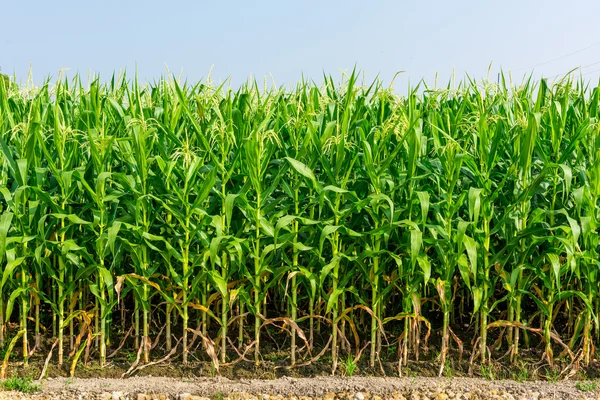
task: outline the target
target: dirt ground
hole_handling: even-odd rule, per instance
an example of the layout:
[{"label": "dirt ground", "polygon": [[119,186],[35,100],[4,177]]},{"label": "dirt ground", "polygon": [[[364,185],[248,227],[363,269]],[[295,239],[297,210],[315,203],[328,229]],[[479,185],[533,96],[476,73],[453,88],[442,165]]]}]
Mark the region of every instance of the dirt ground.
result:
[{"label": "dirt ground", "polygon": [[420,378],[344,377],[280,378],[272,380],[241,379],[233,380],[221,377],[211,378],[164,378],[145,376],[126,379],[100,378],[84,379],[52,378],[41,382],[41,391],[34,394],[25,394],[14,392],[0,392],[0,399],[31,399],[40,400],[79,399],[123,400],[127,399],[140,400],[166,400],[170,399],[183,400],[242,400],[246,399],[265,400],[307,400],[311,399],[326,400],[375,400],[392,399],[397,400],[408,399],[412,400],[511,399],[525,400],[560,399],[600,399],[600,392],[595,386],[586,388],[574,381],[548,382],[543,381],[519,382],[507,380],[488,381],[480,378]]},{"label": "dirt ground", "polygon": [[263,352],[264,361],[258,367],[249,361],[220,366],[217,372],[207,360],[197,360],[184,365],[176,358],[153,365],[146,365],[130,374],[135,354],[129,353],[114,358],[102,368],[93,360],[77,365],[74,378],[69,378],[71,363],[65,362],[61,368],[50,362],[43,381],[36,381],[42,374],[45,358],[41,353],[31,359],[27,366],[15,360],[9,364],[8,377],[33,380],[40,390],[32,394],[3,391],[0,387],[0,399],[31,400],[60,400],[64,399],[91,400],[332,400],[468,400],[491,399],[535,400],[554,399],[600,399],[600,363],[596,361],[571,373],[569,361],[560,361],[552,368],[540,362],[539,355],[525,353],[522,361],[517,366],[506,362],[494,362],[486,366],[475,366],[471,376],[469,357],[450,353],[444,373],[447,378],[438,378],[439,364],[433,353],[419,361],[410,361],[402,369],[402,378],[398,378],[397,362],[384,361],[377,368],[370,368],[364,357],[357,362],[353,374],[343,362],[339,364],[335,376],[331,376],[331,361],[325,357],[308,365],[289,368],[288,353],[273,350]]}]

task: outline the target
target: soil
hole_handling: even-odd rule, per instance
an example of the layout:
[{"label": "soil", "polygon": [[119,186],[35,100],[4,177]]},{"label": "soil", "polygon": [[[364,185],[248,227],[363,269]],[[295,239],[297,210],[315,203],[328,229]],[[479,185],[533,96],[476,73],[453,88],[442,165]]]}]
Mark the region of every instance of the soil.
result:
[{"label": "soil", "polygon": [[281,378],[270,380],[245,379],[231,380],[223,377],[186,379],[144,376],[125,379],[105,379],[101,378],[85,379],[54,378],[43,381],[41,385],[41,392],[34,394],[25,394],[14,392],[0,392],[0,399],[25,399],[46,400],[55,399],[148,400],[152,399],[165,400],[169,399],[186,400],[242,400],[246,399],[261,400],[307,400],[311,399],[326,400],[342,399],[347,400],[359,400],[408,399],[412,400],[489,399],[533,399],[537,400],[550,399],[600,399],[600,392],[591,388],[583,389],[573,381],[563,381],[554,383],[541,381],[521,382],[506,380],[489,381],[479,378],[416,378],[350,377]]},{"label": "soil", "polygon": [[[594,361],[588,366],[573,370],[569,369],[569,360],[558,360],[554,368],[540,362],[539,353],[522,351],[522,362],[516,366],[510,365],[507,360],[495,361],[484,368],[476,363],[473,369],[473,377],[469,376],[469,357],[455,352],[450,352],[443,378],[437,378],[439,363],[433,352],[419,361],[410,361],[402,369],[402,378],[398,378],[397,362],[385,361],[375,368],[370,368],[365,357],[361,358],[350,373],[342,358],[335,376],[331,376],[331,361],[326,355],[308,366],[289,368],[288,354],[277,349],[263,352],[263,360],[259,367],[247,360],[233,365],[221,365],[218,374],[209,361],[199,360],[183,365],[179,357],[175,356],[165,362],[135,371],[130,377],[124,378],[135,359],[135,354],[127,352],[110,360],[107,366],[101,367],[91,357],[87,364],[79,362],[73,379],[68,377],[71,364],[67,359],[61,368],[51,361],[44,379],[40,384],[40,392],[30,394],[0,391],[0,399],[45,400],[75,399],[80,400],[247,400],[403,400],[444,400],[513,399],[517,400],[570,399],[600,399],[600,363]],[[16,361],[10,363],[7,374],[11,377],[24,377],[35,381],[39,378],[46,356],[39,353],[31,358],[27,367]]]}]

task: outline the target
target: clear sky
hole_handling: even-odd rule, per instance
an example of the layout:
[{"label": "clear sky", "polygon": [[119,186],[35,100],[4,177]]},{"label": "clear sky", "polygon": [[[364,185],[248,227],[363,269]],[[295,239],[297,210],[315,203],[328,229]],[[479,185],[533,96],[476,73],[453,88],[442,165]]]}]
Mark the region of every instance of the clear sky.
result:
[{"label": "clear sky", "polygon": [[262,80],[266,76],[278,85],[294,84],[303,76],[320,81],[323,71],[341,77],[340,70],[351,70],[355,64],[369,81],[378,75],[388,84],[397,71],[405,71],[396,81],[397,90],[423,78],[432,85],[437,71],[440,83],[447,83],[453,72],[460,78],[466,73],[476,78],[486,77],[489,65],[493,63],[491,75],[494,80],[499,69],[512,70],[518,81],[535,66],[535,75],[554,76],[580,66],[585,78],[596,81],[600,75],[600,1],[527,0],[363,1],[345,0],[214,1],[60,0],[6,1],[0,2],[0,64],[2,71],[24,81],[31,66],[36,83],[48,76],[55,78],[59,70],[65,68],[87,75],[91,70],[107,80],[114,71],[125,69],[131,74],[136,69],[143,80],[153,80],[170,71],[194,81],[205,78],[210,70],[215,81],[231,78],[234,87],[252,75]]}]

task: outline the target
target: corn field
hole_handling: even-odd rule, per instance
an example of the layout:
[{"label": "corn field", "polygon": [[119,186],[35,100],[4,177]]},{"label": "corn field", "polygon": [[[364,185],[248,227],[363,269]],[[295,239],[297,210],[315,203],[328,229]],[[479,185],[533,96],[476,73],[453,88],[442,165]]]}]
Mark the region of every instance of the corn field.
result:
[{"label": "corn field", "polygon": [[498,83],[467,81],[439,89],[421,84],[401,96],[377,81],[364,86],[353,72],[337,83],[327,75],[322,85],[302,81],[292,89],[262,87],[252,80],[237,90],[208,83],[189,84],[168,78],[146,85],[122,75],[103,83],[98,79],[84,85],[79,77],[46,82],[42,87],[20,87],[0,81],[0,266],[0,345],[6,352],[2,375],[12,350],[25,365],[37,353],[45,355],[52,349],[51,363],[75,369],[77,362],[96,362],[102,366],[121,353],[134,352],[142,364],[168,356],[183,363],[206,359],[217,367],[241,362],[263,363],[263,350],[276,345],[285,351],[289,367],[306,365],[324,356],[334,373],[343,357],[364,355],[375,370],[383,359],[403,365],[435,350],[441,375],[450,350],[469,351],[472,362],[484,364],[504,356],[514,364],[530,349],[538,349],[542,361],[551,365],[559,359],[586,364],[594,361],[598,339],[600,151],[599,88],[567,79],[552,85],[531,78],[516,86],[502,76]]}]

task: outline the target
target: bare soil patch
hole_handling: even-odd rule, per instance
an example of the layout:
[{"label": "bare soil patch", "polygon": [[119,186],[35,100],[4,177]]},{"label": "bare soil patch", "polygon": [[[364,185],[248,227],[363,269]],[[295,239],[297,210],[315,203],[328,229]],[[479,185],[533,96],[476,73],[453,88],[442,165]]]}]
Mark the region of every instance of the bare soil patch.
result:
[{"label": "bare soil patch", "polygon": [[46,380],[42,383],[41,392],[36,394],[24,394],[13,392],[0,392],[0,399],[31,399],[40,400],[58,399],[147,400],[188,399],[192,400],[209,399],[220,400],[229,399],[233,400],[254,399],[259,400],[308,399],[329,400],[341,399],[356,400],[408,399],[412,400],[487,399],[600,399],[599,390],[583,390],[573,381],[565,381],[553,383],[541,381],[519,382],[508,380],[489,381],[478,378],[450,378],[334,377],[294,378],[287,377],[271,380],[245,379],[231,380],[223,377],[207,378],[173,378],[145,376],[125,379],[102,378],[80,379],[57,378]]}]

